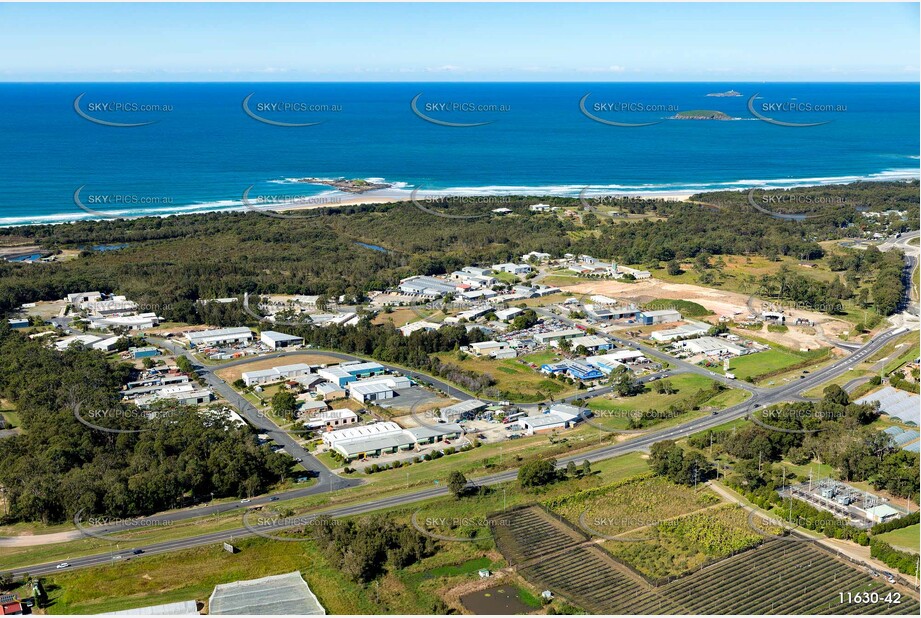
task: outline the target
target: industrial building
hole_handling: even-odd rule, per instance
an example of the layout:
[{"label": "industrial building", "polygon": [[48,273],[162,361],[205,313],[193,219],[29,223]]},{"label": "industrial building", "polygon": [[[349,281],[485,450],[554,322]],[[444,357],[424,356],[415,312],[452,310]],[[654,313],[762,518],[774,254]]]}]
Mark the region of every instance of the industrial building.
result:
[{"label": "industrial building", "polygon": [[575,379],[585,381],[599,379],[605,375],[598,369],[584,362],[572,360],[564,360],[556,363],[549,363],[541,366],[541,371],[545,373],[552,374],[564,373]]},{"label": "industrial building", "polygon": [[571,350],[575,350],[583,346],[589,353],[601,350],[608,350],[614,347],[614,344],[602,336],[596,335],[586,335],[569,339]]},{"label": "industrial building", "polygon": [[644,354],[640,351],[636,350],[628,350],[619,350],[602,355],[589,356],[584,359],[585,363],[599,370],[605,375],[609,374],[618,367],[625,366],[629,362],[634,362],[644,358]]},{"label": "industrial building", "polygon": [[677,342],[675,346],[680,348],[692,354],[704,354],[711,357],[740,356],[747,354],[748,350],[741,346],[721,338],[708,336]]},{"label": "industrial building", "polygon": [[471,399],[454,404],[441,409],[439,413],[440,418],[449,423],[453,423],[462,420],[468,420],[473,418],[480,412],[487,408],[487,404],[477,399]]},{"label": "industrial building", "polygon": [[149,329],[157,326],[160,322],[160,318],[155,313],[149,312],[136,315],[120,316],[94,317],[90,318],[90,325],[94,328],[100,329],[123,328],[134,331]]},{"label": "industrial building", "polygon": [[679,311],[670,309],[662,309],[664,310],[644,311],[640,312],[638,316],[638,321],[644,325],[651,325],[675,322],[681,321],[682,317]]},{"label": "industrial building", "polygon": [[303,344],[303,338],[275,331],[263,331],[260,335],[260,341],[270,349],[275,350],[283,348],[299,346]]},{"label": "industrial building", "polygon": [[330,448],[337,451],[348,460],[412,450],[418,445],[428,444],[457,438],[462,435],[462,429],[458,424],[446,423],[429,428],[419,427],[407,430],[390,421],[326,432],[322,437],[323,442]]},{"label": "industrial building", "polygon": [[263,370],[258,370],[247,372],[243,372],[241,376],[247,386],[259,385],[294,379],[300,377],[310,374],[311,370],[310,366],[302,363],[278,366]]},{"label": "industrial building", "polygon": [[345,388],[330,382],[323,382],[315,387],[315,391],[317,395],[321,396],[324,401],[329,401],[339,399],[344,399],[347,395]]},{"label": "industrial building", "polygon": [[442,325],[438,323],[422,320],[410,323],[403,326],[398,329],[403,336],[409,336],[413,333],[419,331],[423,331],[438,330]]},{"label": "industrial building", "polygon": [[28,328],[30,324],[28,319],[23,319],[9,318],[8,321],[11,329],[17,329]]},{"label": "industrial building", "polygon": [[673,341],[680,338],[694,337],[706,334],[709,330],[709,327],[693,324],[688,324],[670,329],[666,329],[654,332],[650,335],[653,340],[661,343]]},{"label": "industrial building", "polygon": [[582,420],[582,416],[580,408],[566,404],[556,404],[551,406],[547,413],[524,417],[516,421],[524,427],[526,435],[530,435],[570,428]]},{"label": "industrial building", "polygon": [[184,334],[190,346],[195,347],[228,344],[246,343],[252,341],[253,337],[252,331],[246,327],[233,327],[227,328],[199,331],[191,331]]},{"label": "industrial building", "polygon": [[534,339],[541,344],[549,344],[550,342],[579,337],[584,335],[584,331],[577,329],[564,329],[562,330],[552,331],[544,333],[538,333],[534,335]]},{"label": "industrial building", "polygon": [[337,386],[343,388],[350,383],[357,380],[356,376],[346,371],[340,366],[333,366],[331,367],[323,368],[318,370],[317,374]]},{"label": "industrial building", "polygon": [[532,269],[528,264],[503,263],[501,264],[496,264],[491,267],[492,271],[497,272],[503,272],[516,275],[521,275],[530,273]]},{"label": "industrial building", "polygon": [[503,321],[508,321],[523,313],[524,309],[514,307],[497,311],[496,312],[496,316],[498,320]]},{"label": "industrial building", "polygon": [[602,321],[607,321],[623,319],[631,319],[636,318],[640,311],[635,306],[623,307],[604,306],[600,304],[586,304],[584,306],[586,315],[590,318]]},{"label": "industrial building", "polygon": [[414,276],[405,279],[400,282],[399,287],[400,292],[411,295],[435,298],[457,292],[458,286],[451,282],[446,280],[428,276]]},{"label": "industrial building", "polygon": [[313,413],[304,423],[304,426],[309,429],[322,429],[333,430],[348,426],[357,424],[359,419],[358,415],[350,409],[343,408],[341,409],[325,410]]},{"label": "industrial building", "polygon": [[395,394],[392,388],[388,384],[377,382],[371,383],[359,383],[351,384],[348,388],[349,396],[360,403],[370,403],[393,398]]}]

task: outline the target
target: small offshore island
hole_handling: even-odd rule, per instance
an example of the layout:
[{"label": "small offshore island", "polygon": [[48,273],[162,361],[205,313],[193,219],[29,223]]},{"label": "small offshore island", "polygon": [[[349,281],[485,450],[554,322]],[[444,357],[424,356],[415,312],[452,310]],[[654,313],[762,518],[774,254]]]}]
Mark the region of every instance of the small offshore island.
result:
[{"label": "small offshore island", "polygon": [[363,179],[349,179],[341,178],[337,179],[303,178],[296,181],[300,183],[325,185],[330,186],[340,191],[350,193],[359,194],[371,191],[390,188],[392,185],[388,183],[373,183]]},{"label": "small offshore island", "polygon": [[732,120],[732,117],[720,111],[712,110],[691,110],[687,111],[679,112],[675,115],[669,119],[686,120]]},{"label": "small offshore island", "polygon": [[743,95],[739,92],[734,90],[730,90],[724,92],[710,93],[705,96],[709,97],[739,97]]}]

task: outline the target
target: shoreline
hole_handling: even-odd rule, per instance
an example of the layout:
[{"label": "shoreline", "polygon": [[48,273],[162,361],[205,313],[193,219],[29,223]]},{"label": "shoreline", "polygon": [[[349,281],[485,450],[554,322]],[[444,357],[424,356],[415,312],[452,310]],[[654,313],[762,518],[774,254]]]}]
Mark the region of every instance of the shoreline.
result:
[{"label": "shoreline", "polygon": [[[686,201],[695,194],[732,191],[741,192],[754,188],[769,190],[848,185],[858,182],[909,182],[921,179],[915,170],[898,169],[872,173],[864,176],[848,176],[831,179],[817,178],[783,179],[751,181],[725,181],[719,186],[700,186],[693,189],[672,189],[624,190],[617,187],[560,185],[525,187],[467,187],[440,189],[427,189],[419,194],[419,199],[430,199],[437,196],[462,198],[466,199],[481,198],[486,201],[509,197],[533,198],[537,202],[543,199],[558,197],[577,199],[581,191],[587,189],[592,191],[585,197],[592,199],[608,197]],[[0,228],[9,228],[80,223],[79,222],[176,216],[225,212],[305,210],[403,202],[411,202],[414,190],[404,188],[406,183],[398,183],[398,187],[378,190],[359,195],[335,190],[321,192],[309,198],[303,198],[303,203],[277,204],[267,207],[248,206],[238,201],[225,201],[177,206],[171,212],[155,211],[133,214],[126,212],[114,212],[109,216],[99,216],[89,212],[61,213],[33,218],[0,216]]]}]

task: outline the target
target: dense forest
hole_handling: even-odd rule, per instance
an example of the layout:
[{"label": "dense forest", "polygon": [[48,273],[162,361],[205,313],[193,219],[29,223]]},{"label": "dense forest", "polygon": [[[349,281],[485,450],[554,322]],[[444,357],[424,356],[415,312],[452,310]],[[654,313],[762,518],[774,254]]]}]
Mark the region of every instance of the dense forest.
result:
[{"label": "dense forest", "polygon": [[[76,347],[60,353],[11,331],[5,322],[0,323],[0,395],[15,405],[25,432],[0,440],[0,486],[4,487],[10,521],[61,522],[73,518],[77,512],[115,517],[130,517],[154,513],[191,499],[207,499],[213,493],[215,497],[256,495],[285,477],[292,462],[288,456],[274,453],[266,446],[259,446],[249,428],[238,428],[217,415],[205,418],[195,409],[180,407],[162,410],[152,419],[120,405],[118,391],[129,376],[128,366],[111,364],[101,352]],[[77,420],[78,415],[93,424],[137,433],[112,433],[91,428]]]},{"label": "dense forest", "polygon": [[[320,294],[358,299],[367,291],[389,287],[409,275],[445,273],[471,263],[507,261],[530,251],[588,254],[625,263],[659,267],[663,262],[729,254],[783,256],[812,261],[825,255],[818,241],[851,236],[869,223],[848,203],[825,216],[794,223],[767,216],[745,204],[744,194],[728,192],[696,196],[707,204],[630,199],[603,202],[621,212],[644,213],[656,216],[632,222],[599,211],[584,213],[578,200],[559,198],[548,200],[554,204],[577,206],[578,217],[561,217],[556,213],[532,213],[527,209],[533,198],[512,198],[505,204],[515,212],[505,217],[489,215],[493,203],[478,204],[465,199],[445,206],[444,211],[484,215],[467,219],[446,219],[423,211],[408,203],[346,207],[316,211],[303,219],[279,219],[252,212],[227,212],[129,220],[84,222],[62,225],[0,229],[0,244],[36,243],[53,251],[104,244],[128,244],[117,251],[82,251],[78,259],[44,264],[0,263],[0,313],[7,313],[24,302],[62,298],[66,292],[89,289],[121,292],[171,321],[222,323],[207,312],[234,311],[195,303],[200,299],[250,294]],[[918,183],[886,183],[861,183],[821,189],[835,194],[859,196],[867,208],[878,210],[913,200],[916,215]],[[889,311],[902,289],[892,274],[878,280],[867,302],[879,302],[881,313]],[[807,294],[817,306],[834,306],[834,300],[850,292],[813,281]],[[868,261],[855,265],[847,264],[841,274],[876,275],[880,264]],[[894,258],[885,258],[887,271],[896,266]],[[385,252],[363,247],[358,242],[377,245]],[[805,285],[787,286],[783,290],[801,290]]]}]

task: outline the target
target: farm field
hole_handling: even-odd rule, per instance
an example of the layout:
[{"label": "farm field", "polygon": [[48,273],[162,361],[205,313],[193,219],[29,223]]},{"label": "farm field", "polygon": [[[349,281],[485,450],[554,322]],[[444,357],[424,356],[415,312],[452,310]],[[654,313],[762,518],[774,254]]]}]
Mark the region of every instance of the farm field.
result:
[{"label": "farm field", "polygon": [[607,541],[603,545],[614,557],[628,564],[650,580],[658,580],[679,576],[695,570],[707,564],[753,547],[761,543],[764,538],[747,525],[748,511],[736,505],[723,505],[662,522],[655,526],[643,531],[643,536],[650,536],[649,540],[630,542]]},{"label": "farm field", "polygon": [[443,361],[457,365],[463,369],[482,374],[489,374],[496,382],[494,387],[500,391],[502,399],[522,403],[542,401],[552,398],[559,398],[577,392],[577,389],[572,386],[550,378],[516,359],[508,359],[498,360],[467,355],[462,361],[457,353],[442,353],[433,355]]},{"label": "farm field", "polygon": [[911,552],[917,554],[921,543],[921,523],[910,526],[882,534],[874,537],[896,548]]},{"label": "farm field", "polygon": [[[646,392],[632,397],[603,396],[590,399],[586,402],[587,407],[597,414],[592,422],[614,430],[629,430],[629,412],[646,412],[653,410],[665,413],[670,406],[675,406],[693,399],[698,392],[709,388],[718,382],[708,377],[692,373],[685,373],[671,376],[666,380],[678,391],[672,394],[656,393],[650,384]],[[719,409],[743,401],[749,396],[747,392],[735,389],[728,389],[701,403],[701,407],[713,406]]]},{"label": "farm field", "polygon": [[[708,489],[697,490],[675,484],[661,477],[644,476],[570,494],[563,497],[544,501],[543,505],[553,512],[574,523],[580,522],[580,518],[591,528],[604,534],[613,536],[640,529],[720,503],[718,496]],[[634,537],[630,534],[624,534],[626,540]]]},{"label": "farm field", "polygon": [[656,587],[623,566],[565,522],[554,518],[537,507],[504,512],[501,518],[514,524],[498,529],[498,547],[522,576],[539,587],[549,589],[591,613],[626,614],[807,614],[893,614],[916,615],[919,610],[918,601],[902,593],[899,604],[876,603],[872,605],[841,602],[840,593],[877,592],[881,598],[895,591],[880,578],[875,579],[810,543],[773,540],[715,563],[696,572]]},{"label": "farm field", "polygon": [[592,464],[592,473],[586,476],[581,475],[551,484],[536,491],[523,489],[517,482],[505,483],[488,488],[481,492],[457,500],[453,498],[441,498],[418,506],[413,512],[404,511],[403,515],[408,522],[411,515],[415,512],[416,521],[427,530],[444,536],[474,540],[486,547],[493,545],[486,522],[492,514],[532,503],[536,500],[547,502],[562,501],[569,496],[604,488],[623,481],[648,474],[648,464],[638,452]]}]

